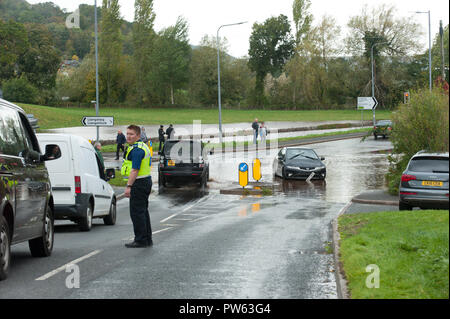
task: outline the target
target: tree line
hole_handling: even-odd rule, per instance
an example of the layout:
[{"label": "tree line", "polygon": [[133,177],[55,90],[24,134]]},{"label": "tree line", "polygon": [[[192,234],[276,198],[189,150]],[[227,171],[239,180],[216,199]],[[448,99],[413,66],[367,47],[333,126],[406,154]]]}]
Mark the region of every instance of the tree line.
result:
[{"label": "tree line", "polygon": [[[332,16],[326,15],[317,19],[310,12],[311,0],[294,0],[292,5],[293,21],[283,14],[268,18],[263,22],[254,23],[249,41],[248,57],[235,58],[227,54],[227,39],[205,35],[198,46],[189,45],[189,22],[183,17],[178,17],[175,23],[157,32],[154,28],[156,13],[153,7],[154,0],[135,0],[135,14],[133,24],[121,18],[118,0],[103,0],[99,11],[99,86],[100,104],[115,106],[152,107],[171,106],[217,107],[217,45],[221,52],[221,92],[223,106],[233,108],[308,109],[354,108],[357,96],[371,96],[371,51],[373,51],[375,70],[375,95],[383,108],[392,108],[403,100],[403,93],[428,84],[428,51],[418,47],[418,40],[423,32],[418,24],[406,18],[397,18],[395,7],[388,5],[364,7],[359,15],[349,18],[347,25],[348,34],[344,34]],[[65,96],[70,100],[63,103],[86,105],[95,99],[94,6],[80,5],[80,29],[67,29],[65,23],[68,13],[51,3],[30,5],[24,0],[1,0],[0,5],[0,83],[5,98],[18,102],[61,105]],[[433,65],[440,66],[441,55],[439,35],[435,35],[432,51]],[[79,60],[80,66],[58,73],[62,60],[73,58]],[[448,80],[448,24],[444,32],[446,77]],[[442,73],[437,66],[432,72],[434,79]]]}]

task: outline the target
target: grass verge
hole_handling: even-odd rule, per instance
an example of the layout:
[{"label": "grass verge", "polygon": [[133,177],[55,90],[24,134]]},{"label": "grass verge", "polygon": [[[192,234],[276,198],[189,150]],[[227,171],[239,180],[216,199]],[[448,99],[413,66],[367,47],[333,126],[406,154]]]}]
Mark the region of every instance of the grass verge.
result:
[{"label": "grass verge", "polygon": [[[217,109],[184,109],[173,108],[169,109],[161,108],[150,109],[130,108],[116,108],[100,107],[100,116],[114,116],[115,125],[128,125],[132,123],[140,125],[177,124],[188,124],[193,122],[193,120],[201,120],[203,124],[213,124],[218,122],[218,114]],[[324,110],[302,111],[258,110],[229,110],[227,109],[222,111],[222,123],[237,123],[248,122],[250,129],[250,124],[256,117],[261,121],[286,121],[291,122],[296,121],[311,122],[330,121],[361,120],[361,113],[353,110]],[[95,116],[95,108],[59,108],[36,105],[16,103],[28,113],[32,113],[39,121],[38,123],[41,130],[65,127],[75,127],[82,126],[81,120],[85,116]],[[377,119],[390,119],[392,111],[384,110],[377,110]]]},{"label": "grass verge", "polygon": [[[340,259],[348,282],[348,286],[352,299],[424,299],[449,298],[449,211],[420,210],[405,212],[386,212],[344,215],[339,217],[338,228],[341,237],[340,248]],[[367,288],[366,281],[371,272],[366,272],[366,266],[376,264],[380,271],[380,288]]]},{"label": "grass verge", "polygon": [[116,170],[115,174],[115,178],[110,180],[109,179],[109,184],[113,186],[122,187],[126,187],[127,183],[127,181],[123,179],[123,177],[121,174],[120,170]]}]

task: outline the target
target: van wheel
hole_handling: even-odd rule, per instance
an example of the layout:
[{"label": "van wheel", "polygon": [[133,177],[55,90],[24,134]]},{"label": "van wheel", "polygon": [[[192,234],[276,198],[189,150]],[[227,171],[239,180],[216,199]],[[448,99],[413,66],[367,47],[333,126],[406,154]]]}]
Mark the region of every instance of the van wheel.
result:
[{"label": "van wheel", "polygon": [[10,243],[11,234],[10,233],[9,226],[6,220],[3,216],[0,216],[0,280],[6,279],[9,271],[10,259],[11,258]]},{"label": "van wheel", "polygon": [[35,239],[29,240],[29,248],[31,253],[33,257],[46,257],[50,256],[53,248],[54,236],[54,223],[53,214],[50,206],[47,206],[45,217],[44,219],[42,237],[37,238]]},{"label": "van wheel", "polygon": [[116,201],[113,197],[113,200],[112,200],[109,212],[109,215],[105,216],[103,219],[105,225],[115,225],[116,221],[117,210],[116,205]]},{"label": "van wheel", "polygon": [[79,220],[78,224],[81,231],[90,231],[92,227],[93,209],[92,204],[89,204],[86,210],[85,215],[83,218]]}]

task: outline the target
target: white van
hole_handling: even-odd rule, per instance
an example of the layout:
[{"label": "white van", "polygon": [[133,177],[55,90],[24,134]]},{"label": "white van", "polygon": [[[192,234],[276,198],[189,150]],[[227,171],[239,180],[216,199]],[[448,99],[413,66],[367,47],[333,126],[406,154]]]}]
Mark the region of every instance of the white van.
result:
[{"label": "white van", "polygon": [[116,221],[116,198],[112,187],[107,182],[108,178],[105,175],[104,169],[92,145],[85,139],[79,136],[64,134],[36,134],[42,150],[48,144],[57,144],[61,149],[62,156],[57,160],[46,162],[50,178],[54,200],[54,219],[67,219],[77,223],[81,231],[89,231],[92,226],[92,218],[103,218],[105,225],[114,225]]}]

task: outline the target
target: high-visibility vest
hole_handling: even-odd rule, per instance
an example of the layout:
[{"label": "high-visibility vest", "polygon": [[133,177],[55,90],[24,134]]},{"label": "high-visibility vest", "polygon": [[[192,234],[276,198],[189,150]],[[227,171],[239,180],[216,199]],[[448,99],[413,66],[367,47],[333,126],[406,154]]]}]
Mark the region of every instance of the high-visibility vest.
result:
[{"label": "high-visibility vest", "polygon": [[142,159],[140,168],[138,174],[137,179],[147,177],[151,175],[151,156],[150,151],[148,147],[144,142],[138,142],[128,148],[122,165],[121,174],[125,180],[128,180],[132,167],[132,161],[128,159],[129,154],[133,149],[138,148],[144,150],[145,154],[144,158]]}]

